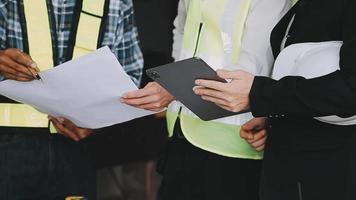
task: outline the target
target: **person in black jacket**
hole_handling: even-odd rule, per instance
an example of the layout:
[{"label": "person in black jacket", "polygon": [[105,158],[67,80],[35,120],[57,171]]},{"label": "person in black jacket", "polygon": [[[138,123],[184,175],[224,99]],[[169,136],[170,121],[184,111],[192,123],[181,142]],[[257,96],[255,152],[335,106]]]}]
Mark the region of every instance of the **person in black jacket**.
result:
[{"label": "person in black jacket", "polygon": [[266,145],[260,194],[262,200],[356,200],[356,125],[343,126],[328,124],[316,120],[312,117],[335,115],[342,117],[349,117],[356,114],[356,0],[300,0],[284,17],[275,27],[271,36],[271,43],[275,58],[280,54],[282,42],[287,46],[298,43],[332,41],[343,41],[340,53],[340,70],[318,78],[308,79],[295,76],[289,76],[277,81],[270,78],[254,76],[242,71],[229,72],[225,71],[217,72],[221,77],[234,79],[229,84],[203,80],[197,80],[197,85],[204,87],[195,90],[203,99],[214,102],[218,105],[228,110],[235,111],[250,109],[255,117],[268,117],[268,130],[269,134]]}]

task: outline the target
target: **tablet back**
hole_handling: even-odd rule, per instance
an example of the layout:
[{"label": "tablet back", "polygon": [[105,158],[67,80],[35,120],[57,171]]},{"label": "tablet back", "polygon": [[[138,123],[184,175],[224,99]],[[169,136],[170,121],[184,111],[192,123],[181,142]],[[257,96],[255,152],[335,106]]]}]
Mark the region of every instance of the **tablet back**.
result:
[{"label": "tablet back", "polygon": [[183,104],[200,118],[206,121],[221,118],[238,114],[238,113],[229,112],[219,107],[215,104],[204,100],[199,96],[194,93],[193,89],[196,85],[195,84],[195,79],[201,79],[214,80],[223,82],[227,82],[226,81],[217,76],[216,72],[207,64],[203,60],[199,58],[192,58],[165,65],[164,65],[146,70],[147,75],[167,90],[179,100]]}]

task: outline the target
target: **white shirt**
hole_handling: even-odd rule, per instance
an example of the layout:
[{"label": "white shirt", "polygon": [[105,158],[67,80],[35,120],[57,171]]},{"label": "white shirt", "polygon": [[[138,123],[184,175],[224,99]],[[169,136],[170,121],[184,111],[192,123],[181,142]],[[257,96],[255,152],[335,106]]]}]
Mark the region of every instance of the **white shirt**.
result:
[{"label": "white shirt", "polygon": [[[238,64],[232,67],[235,70],[239,69],[247,71],[256,75],[270,76],[274,60],[270,44],[270,35],[273,28],[279,20],[289,9],[292,5],[291,0],[253,0],[250,9],[245,25],[244,33],[240,50],[240,56]],[[173,30],[174,38],[172,55],[175,60],[181,60],[180,56],[182,45],[187,12],[187,7],[186,3],[189,3],[189,0],[180,0],[178,10],[178,14],[174,22],[175,29]]]}]

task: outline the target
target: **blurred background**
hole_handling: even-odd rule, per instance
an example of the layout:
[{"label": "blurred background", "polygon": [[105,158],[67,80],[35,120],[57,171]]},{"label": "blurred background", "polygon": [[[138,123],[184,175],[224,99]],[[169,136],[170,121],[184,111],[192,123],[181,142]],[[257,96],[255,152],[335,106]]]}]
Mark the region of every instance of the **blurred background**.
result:
[{"label": "blurred background", "polygon": [[[104,129],[93,137],[89,139],[90,149],[97,169],[98,185],[98,200],[155,200],[158,186],[159,188],[160,178],[155,169],[155,164],[167,140],[167,136],[164,115],[157,115],[139,119],[123,124],[113,126]],[[177,10],[178,0],[134,0],[136,16],[136,23],[138,28],[141,45],[145,61],[145,69],[172,62],[171,54],[172,40],[173,21],[177,14]],[[144,75],[142,83],[142,87],[146,85],[149,81],[148,77]]]}]

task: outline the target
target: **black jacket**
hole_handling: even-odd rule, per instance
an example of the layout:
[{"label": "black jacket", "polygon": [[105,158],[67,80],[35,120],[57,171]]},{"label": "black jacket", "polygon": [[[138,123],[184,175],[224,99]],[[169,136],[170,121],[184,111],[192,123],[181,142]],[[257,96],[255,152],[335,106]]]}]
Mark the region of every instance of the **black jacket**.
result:
[{"label": "black jacket", "polygon": [[287,45],[306,42],[339,41],[344,42],[340,52],[340,70],[322,77],[308,80],[301,77],[287,77],[278,81],[263,77],[255,77],[250,96],[251,109],[254,116],[269,116],[269,137],[265,154],[261,193],[263,200],[331,200],[356,199],[356,126],[340,126],[328,124],[317,121],[313,117],[336,115],[343,117],[356,116],[356,0],[300,0],[275,27],[271,36],[271,43],[275,58],[280,52],[280,46],[291,18],[295,13],[295,19],[290,30]]}]

